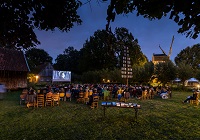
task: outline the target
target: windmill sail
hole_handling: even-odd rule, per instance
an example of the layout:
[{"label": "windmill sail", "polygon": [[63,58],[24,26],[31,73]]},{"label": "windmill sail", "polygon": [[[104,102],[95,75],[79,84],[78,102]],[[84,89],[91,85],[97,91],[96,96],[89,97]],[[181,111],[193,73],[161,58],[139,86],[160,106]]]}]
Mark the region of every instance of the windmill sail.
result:
[{"label": "windmill sail", "polygon": [[172,51],[172,47],[174,40],[174,35],[172,38],[172,42],[171,43],[169,52],[168,57],[170,58]]},{"label": "windmill sail", "polygon": [[160,47],[160,44],[159,47],[163,53],[164,54],[166,55],[165,51]]}]

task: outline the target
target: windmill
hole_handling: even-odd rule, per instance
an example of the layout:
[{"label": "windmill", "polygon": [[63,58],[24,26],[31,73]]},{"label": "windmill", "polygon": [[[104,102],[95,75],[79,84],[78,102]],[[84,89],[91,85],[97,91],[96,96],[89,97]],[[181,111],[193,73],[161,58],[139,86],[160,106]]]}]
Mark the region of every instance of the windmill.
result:
[{"label": "windmill", "polygon": [[172,52],[172,46],[174,41],[174,37],[173,35],[172,40],[170,45],[170,49],[168,55],[166,54],[164,50],[160,47],[160,44],[159,47],[163,53],[164,54],[167,56],[168,56],[169,60]]}]

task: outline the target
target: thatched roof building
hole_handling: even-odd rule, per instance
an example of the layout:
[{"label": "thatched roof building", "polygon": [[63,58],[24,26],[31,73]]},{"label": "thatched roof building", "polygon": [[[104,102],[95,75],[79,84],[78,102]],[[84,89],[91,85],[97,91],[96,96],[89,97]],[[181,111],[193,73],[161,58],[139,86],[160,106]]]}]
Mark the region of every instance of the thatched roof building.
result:
[{"label": "thatched roof building", "polygon": [[1,83],[5,84],[7,89],[12,89],[23,88],[27,87],[27,74],[29,71],[29,67],[26,60],[24,53],[21,51],[14,50],[12,49],[0,48],[0,83]]}]

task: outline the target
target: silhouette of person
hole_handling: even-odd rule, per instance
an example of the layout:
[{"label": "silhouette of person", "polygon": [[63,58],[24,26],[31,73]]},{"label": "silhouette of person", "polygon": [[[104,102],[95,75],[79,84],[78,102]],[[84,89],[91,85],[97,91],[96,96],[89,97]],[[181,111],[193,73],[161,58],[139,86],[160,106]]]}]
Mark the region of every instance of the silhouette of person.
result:
[{"label": "silhouette of person", "polygon": [[65,79],[66,76],[64,72],[60,72],[60,77],[59,75],[60,79]]}]

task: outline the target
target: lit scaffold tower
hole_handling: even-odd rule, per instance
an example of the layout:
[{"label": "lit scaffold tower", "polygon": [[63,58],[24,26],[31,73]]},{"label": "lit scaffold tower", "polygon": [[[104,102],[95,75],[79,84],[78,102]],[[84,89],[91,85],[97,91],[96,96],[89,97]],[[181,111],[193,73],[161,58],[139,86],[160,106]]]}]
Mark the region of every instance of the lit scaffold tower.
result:
[{"label": "lit scaffold tower", "polygon": [[130,59],[129,54],[129,48],[126,46],[124,46],[123,52],[124,50],[123,57],[123,61],[122,65],[123,65],[121,69],[121,74],[122,78],[126,79],[126,84],[128,87],[128,79],[133,78],[132,68]]}]

